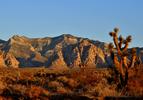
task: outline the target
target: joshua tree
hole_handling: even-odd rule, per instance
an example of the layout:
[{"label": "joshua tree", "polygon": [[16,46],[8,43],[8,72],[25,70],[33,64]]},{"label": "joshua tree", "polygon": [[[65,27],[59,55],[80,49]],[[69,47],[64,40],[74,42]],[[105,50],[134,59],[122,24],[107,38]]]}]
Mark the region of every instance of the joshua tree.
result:
[{"label": "joshua tree", "polygon": [[[124,86],[127,84],[128,78],[128,72],[129,68],[134,67],[134,65],[136,58],[136,49],[134,48],[132,48],[129,52],[128,48],[130,41],[131,43],[132,37],[130,35],[125,38],[127,39],[124,39],[120,34],[119,38],[118,35],[119,29],[118,28],[114,28],[114,31],[109,33],[110,36],[114,38],[113,39],[114,45],[111,43],[109,44],[109,48],[113,62],[116,74],[118,74],[120,77],[120,83],[123,87]],[[115,45],[115,48],[114,46]]]}]

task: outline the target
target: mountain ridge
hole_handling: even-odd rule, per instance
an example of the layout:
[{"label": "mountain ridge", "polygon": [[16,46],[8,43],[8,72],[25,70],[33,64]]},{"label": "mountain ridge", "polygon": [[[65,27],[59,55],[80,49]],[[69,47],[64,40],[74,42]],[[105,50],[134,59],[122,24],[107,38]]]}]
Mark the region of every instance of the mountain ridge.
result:
[{"label": "mountain ridge", "polygon": [[15,57],[15,62],[19,62],[20,63],[15,63],[19,65],[11,64],[13,65],[21,67],[38,67],[43,66],[51,68],[64,68],[83,67],[87,66],[90,67],[103,67],[111,65],[111,59],[109,53],[107,58],[106,50],[108,45],[109,44],[102,42],[93,40],[86,38],[78,37],[68,34],[62,34],[62,35],[55,37],[34,38],[29,38],[25,36],[13,35],[15,36],[11,37],[8,41],[5,41],[1,40],[0,42],[1,46],[0,50],[7,54],[9,54],[13,56],[12,58]]}]

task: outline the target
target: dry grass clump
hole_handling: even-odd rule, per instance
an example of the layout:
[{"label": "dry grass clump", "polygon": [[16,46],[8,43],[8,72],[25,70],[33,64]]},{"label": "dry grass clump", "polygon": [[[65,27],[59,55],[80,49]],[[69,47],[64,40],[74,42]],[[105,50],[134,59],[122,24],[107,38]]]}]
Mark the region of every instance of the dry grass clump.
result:
[{"label": "dry grass clump", "polygon": [[62,87],[63,85],[63,84],[57,81],[50,81],[48,84],[49,87]]},{"label": "dry grass clump", "polygon": [[56,92],[59,87],[63,87],[63,84],[57,81],[52,81],[48,83],[48,89],[52,92]]},{"label": "dry grass clump", "polygon": [[96,96],[101,96],[99,97],[103,96],[101,97],[110,96],[119,96],[119,92],[116,90],[116,86],[112,85],[104,84],[100,83],[96,85],[94,89],[94,90],[96,94]]},{"label": "dry grass clump", "polygon": [[57,80],[64,83],[68,82],[68,78],[65,76],[61,76],[57,78]]},{"label": "dry grass clump", "polygon": [[68,77],[70,78],[65,77],[67,76],[60,76],[62,77],[58,77],[57,80],[63,83],[64,85],[65,86],[71,89],[76,88],[79,84],[76,79]]},{"label": "dry grass clump", "polygon": [[27,89],[27,93],[26,94],[31,98],[40,98],[38,97],[43,96],[48,97],[49,93],[49,91],[37,86],[31,86],[31,87]]},{"label": "dry grass clump", "polygon": [[0,81],[0,95],[6,87],[6,84],[2,81]]},{"label": "dry grass clump", "polygon": [[67,85],[71,88],[75,88],[80,84],[75,80],[70,78],[69,80],[68,78]]},{"label": "dry grass clump", "polygon": [[70,93],[72,91],[70,89],[63,87],[57,87],[57,91],[56,89],[57,94],[63,94]]},{"label": "dry grass clump", "polygon": [[126,90],[124,94],[128,95],[129,96],[143,96],[143,65],[138,65],[140,66],[136,66],[136,67],[129,70],[130,74],[129,75],[129,81],[127,85]]},{"label": "dry grass clump", "polygon": [[80,84],[86,85],[90,84],[91,85],[96,85],[94,84],[99,83],[100,80],[106,77],[109,77],[110,76],[108,68],[107,70],[103,70],[91,69],[86,69],[84,70],[76,71],[71,73],[70,76],[71,78],[77,80],[75,81],[80,82]]}]

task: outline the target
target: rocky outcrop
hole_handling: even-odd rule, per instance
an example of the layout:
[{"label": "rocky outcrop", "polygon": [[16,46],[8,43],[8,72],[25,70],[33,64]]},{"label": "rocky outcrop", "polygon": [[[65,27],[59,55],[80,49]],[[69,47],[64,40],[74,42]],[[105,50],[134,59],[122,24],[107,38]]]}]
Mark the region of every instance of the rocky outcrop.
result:
[{"label": "rocky outcrop", "polygon": [[3,57],[3,53],[4,52],[0,51],[0,67],[6,67],[5,62]]},{"label": "rocky outcrop", "polygon": [[[60,36],[51,38],[50,37],[40,38],[28,38],[24,36],[20,36],[16,35],[11,38],[5,43],[1,46],[1,50],[10,54],[11,54],[11,57],[7,56],[6,58],[9,59],[11,58],[12,64],[17,66],[19,61],[19,66],[22,67],[36,67],[45,66],[51,68],[63,68],[82,67],[102,67],[106,65],[106,61],[105,57],[104,48],[106,44],[102,42],[90,40],[86,38],[77,37],[67,34],[65,34]],[[16,62],[16,58],[18,61],[18,62]],[[13,62],[12,60],[13,58],[14,60]]]},{"label": "rocky outcrop", "polygon": [[5,53],[1,51],[0,52],[0,67],[9,67],[18,68],[19,67],[19,63],[13,55],[9,53]]}]

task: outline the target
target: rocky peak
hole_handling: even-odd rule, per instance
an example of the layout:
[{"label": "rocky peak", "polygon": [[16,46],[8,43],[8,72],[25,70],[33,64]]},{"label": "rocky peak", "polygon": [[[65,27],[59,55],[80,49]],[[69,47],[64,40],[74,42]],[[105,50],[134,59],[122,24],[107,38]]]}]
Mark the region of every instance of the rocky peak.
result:
[{"label": "rocky peak", "polygon": [[17,43],[20,44],[26,44],[24,43],[28,44],[29,42],[29,38],[28,38],[24,36],[15,35],[8,40],[9,44]]}]

